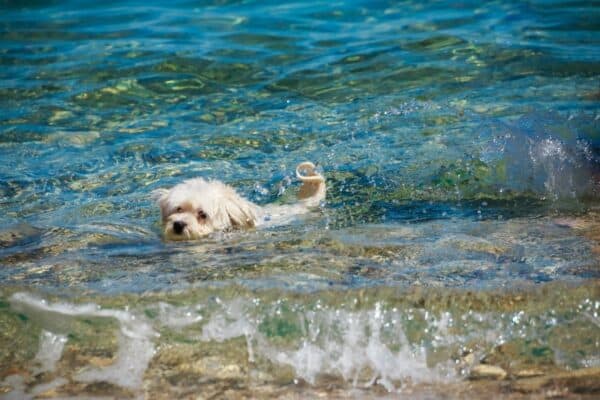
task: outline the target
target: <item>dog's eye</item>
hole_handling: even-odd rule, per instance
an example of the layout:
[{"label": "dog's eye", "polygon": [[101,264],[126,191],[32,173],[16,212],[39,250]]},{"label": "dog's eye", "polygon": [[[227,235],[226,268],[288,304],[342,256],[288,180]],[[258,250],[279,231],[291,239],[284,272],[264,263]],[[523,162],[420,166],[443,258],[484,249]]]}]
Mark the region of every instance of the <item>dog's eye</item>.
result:
[{"label": "dog's eye", "polygon": [[203,220],[207,218],[207,216],[205,212],[201,210],[199,210],[197,214],[198,218],[199,219]]},{"label": "dog's eye", "polygon": [[181,213],[183,211],[182,207],[177,207],[176,210],[177,213]]}]

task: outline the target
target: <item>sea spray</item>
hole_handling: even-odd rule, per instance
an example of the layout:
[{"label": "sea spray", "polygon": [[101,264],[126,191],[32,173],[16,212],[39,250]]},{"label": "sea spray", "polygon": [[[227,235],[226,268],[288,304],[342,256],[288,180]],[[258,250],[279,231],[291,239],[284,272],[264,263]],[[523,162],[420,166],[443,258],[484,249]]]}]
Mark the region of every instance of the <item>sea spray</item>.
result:
[{"label": "sea spray", "polygon": [[[95,304],[88,304],[76,305],[63,302],[51,303],[27,293],[20,292],[11,296],[10,301],[13,308],[36,319],[45,329],[54,330],[58,333],[48,332],[40,342],[40,348],[38,354],[45,364],[54,363],[60,359],[62,347],[58,347],[53,343],[58,340],[64,347],[65,331],[73,318],[97,317],[114,319],[119,322],[119,347],[113,363],[109,366],[98,368],[94,367],[87,369],[76,375],[75,379],[83,382],[98,381],[107,381],[126,388],[140,388],[144,372],[154,353],[154,347],[153,340],[159,336],[149,324],[129,311],[104,309]],[[52,337],[59,334],[58,339],[48,341],[46,337]],[[54,368],[50,365],[45,365],[46,368]]]},{"label": "sea spray", "polygon": [[[377,291],[378,297],[371,297],[375,292],[339,292],[337,296],[320,293],[291,298],[277,293],[238,292],[222,297],[204,293],[199,297],[148,298],[130,308],[120,309],[91,303],[75,304],[63,301],[48,301],[23,291],[9,297],[10,308],[40,328],[37,352],[26,365],[30,374],[41,374],[45,379],[32,380],[15,374],[6,377],[2,385],[12,386],[14,395],[23,394],[24,399],[51,389],[67,394],[70,385],[94,385],[103,381],[138,394],[147,383],[153,385],[167,378],[174,388],[218,382],[245,382],[251,386],[269,382],[304,382],[314,388],[325,387],[331,381],[348,389],[365,390],[377,385],[390,392],[405,390],[414,385],[442,385],[459,381],[481,362],[504,365],[509,361],[515,373],[535,365],[580,368],[598,365],[597,345],[586,339],[597,335],[597,319],[600,303],[584,291],[582,300],[572,304],[563,303],[559,290],[546,300],[536,295],[523,294],[500,297],[449,292],[441,298],[439,291],[424,293]],[[115,339],[108,352],[93,339],[87,349],[84,328],[91,326],[99,334],[115,332]],[[578,336],[577,340],[561,340],[565,331]]]},{"label": "sea spray", "polygon": [[222,310],[214,312],[203,327],[200,339],[222,341],[241,336],[246,337],[249,348],[248,352],[251,357],[265,357],[275,363],[292,367],[296,376],[312,384],[316,384],[320,376],[327,375],[337,376],[356,386],[368,386],[378,383],[391,392],[406,379],[416,382],[443,381],[454,377],[454,371],[446,365],[429,366],[427,360],[427,349],[421,344],[411,344],[407,339],[400,321],[402,316],[397,309],[393,316],[383,310],[383,304],[377,303],[374,310],[355,311],[335,310],[318,305],[316,310],[307,310],[296,314],[297,320],[284,323],[300,326],[302,331],[299,341],[286,341],[287,345],[280,345],[264,331],[265,317],[257,321],[248,316],[257,313],[238,298],[229,303],[219,302]]},{"label": "sea spray", "polygon": [[33,373],[50,372],[54,371],[57,363],[61,357],[67,339],[66,335],[57,334],[44,330],[41,331],[39,342],[39,348],[34,360],[40,365],[32,371]]}]

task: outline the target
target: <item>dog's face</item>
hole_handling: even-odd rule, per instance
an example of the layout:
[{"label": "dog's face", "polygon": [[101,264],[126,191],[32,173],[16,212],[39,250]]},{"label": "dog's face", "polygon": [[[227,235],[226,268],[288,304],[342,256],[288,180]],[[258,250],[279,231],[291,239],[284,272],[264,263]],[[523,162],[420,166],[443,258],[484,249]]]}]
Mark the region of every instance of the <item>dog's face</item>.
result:
[{"label": "dog's face", "polygon": [[160,205],[165,238],[169,240],[191,240],[200,238],[216,231],[223,231],[235,228],[243,228],[254,227],[256,220],[256,206],[240,196],[230,187],[218,181],[208,181],[201,178],[188,180],[169,189],[158,189],[152,193]]}]

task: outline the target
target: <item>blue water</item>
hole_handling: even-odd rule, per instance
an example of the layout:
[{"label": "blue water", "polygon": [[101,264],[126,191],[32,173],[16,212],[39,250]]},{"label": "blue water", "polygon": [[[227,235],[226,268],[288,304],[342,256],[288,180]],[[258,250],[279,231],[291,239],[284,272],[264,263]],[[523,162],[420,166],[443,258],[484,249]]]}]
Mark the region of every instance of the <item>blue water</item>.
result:
[{"label": "blue water", "polygon": [[[536,1],[525,2],[377,1],[306,2],[196,1],[98,3],[74,1],[5,1],[0,7],[0,292],[6,300],[16,291],[44,296],[111,304],[124,295],[131,307],[143,296],[159,296],[162,300],[193,308],[192,300],[172,300],[171,294],[221,296],[236,304],[253,296],[306,296],[295,300],[309,315],[318,296],[334,293],[352,299],[359,290],[410,291],[417,286],[435,290],[503,290],[513,288],[543,288],[544,284],[595,285],[598,279],[597,218],[600,190],[600,8],[592,2]],[[320,210],[287,226],[210,237],[199,243],[175,244],[162,241],[158,207],[151,201],[150,192],[198,175],[222,180],[258,204],[293,202],[296,187],[294,165],[307,159],[318,163],[328,181],[328,199]],[[345,382],[357,381],[331,364],[314,370],[302,370],[291,355],[286,360],[271,356],[272,348],[260,342],[266,359],[295,367],[293,376],[314,384],[319,373],[341,376]],[[598,363],[597,344],[584,362],[567,357],[556,364],[579,367]],[[259,307],[238,314],[265,319],[268,313]],[[403,376],[388,376],[382,385],[391,388]],[[398,365],[375,366],[384,377]],[[543,342],[552,334],[534,331],[531,335]],[[329,361],[336,354],[328,347],[320,350]],[[368,309],[362,317],[365,325],[375,320]],[[511,326],[499,336],[517,334]],[[473,324],[475,336],[485,329]],[[311,335],[304,331],[290,341]],[[346,310],[334,301],[331,309]],[[250,323],[246,330],[261,331]]]}]

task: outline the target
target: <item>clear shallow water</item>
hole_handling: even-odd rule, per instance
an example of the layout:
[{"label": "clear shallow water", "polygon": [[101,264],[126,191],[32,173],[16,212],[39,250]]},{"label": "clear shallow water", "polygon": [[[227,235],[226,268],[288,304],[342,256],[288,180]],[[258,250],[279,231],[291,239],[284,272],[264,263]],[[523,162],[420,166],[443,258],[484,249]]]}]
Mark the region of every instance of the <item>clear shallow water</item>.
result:
[{"label": "clear shallow water", "polygon": [[[3,376],[35,368],[37,351],[55,350],[46,370],[59,363],[67,372],[24,382],[29,387],[76,376],[77,368],[95,366],[93,356],[115,360],[116,376],[128,354],[145,354],[134,385],[96,376],[138,394],[143,379],[151,386],[159,381],[157,365],[186,365],[190,359],[163,361],[160,348],[195,344],[223,382],[237,375],[282,387],[298,379],[316,387],[324,376],[342,380],[347,387],[379,386],[392,391],[412,381],[460,380],[468,366],[455,368],[466,347],[483,357],[501,344],[527,338],[526,352],[542,343],[541,359],[559,368],[598,365],[597,291],[598,259],[593,236],[560,221],[577,217],[588,221],[598,206],[600,65],[598,9],[585,2],[445,3],[344,2],[332,3],[174,2],[166,4],[128,2],[113,6],[60,2],[3,3],[0,28],[0,252],[3,325],[26,343],[18,353],[10,335],[3,336],[2,353]],[[328,203],[312,217],[269,230],[218,235],[198,244],[172,244],[161,241],[157,210],[148,193],[198,175],[223,180],[259,204],[294,200],[293,166],[306,159],[318,162],[329,182]],[[518,289],[526,307],[514,303],[484,311],[482,321],[467,321],[459,334],[437,329],[450,319],[469,318],[471,302],[460,297],[475,290],[489,303],[494,293]],[[97,354],[87,348],[85,320],[97,322],[114,339]],[[546,284],[561,288],[538,308],[522,317],[537,327],[523,331],[509,321],[536,301]],[[291,297],[290,311],[268,328],[278,300]],[[430,304],[397,302],[422,287]],[[44,312],[71,321],[66,331],[49,324]],[[423,321],[415,328],[390,321],[406,319],[416,312]],[[548,339],[575,323],[575,338]],[[458,310],[435,297],[457,292]],[[145,322],[124,329],[123,318],[141,314]],[[76,304],[90,302],[112,310],[102,315]],[[350,307],[362,291],[368,291],[371,302]],[[181,391],[194,385],[181,377],[170,384]],[[224,360],[202,350],[211,347],[223,349]],[[325,311],[318,311],[317,301],[333,296]],[[347,352],[358,344],[371,349],[356,355]],[[39,297],[53,304],[51,311],[39,307]],[[440,341],[449,345],[443,353],[434,350]],[[68,354],[80,354],[79,363],[69,361]],[[515,351],[520,363],[534,362]],[[494,320],[507,321],[491,329]],[[211,370],[206,364],[194,372]]]}]

